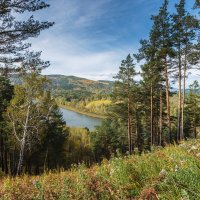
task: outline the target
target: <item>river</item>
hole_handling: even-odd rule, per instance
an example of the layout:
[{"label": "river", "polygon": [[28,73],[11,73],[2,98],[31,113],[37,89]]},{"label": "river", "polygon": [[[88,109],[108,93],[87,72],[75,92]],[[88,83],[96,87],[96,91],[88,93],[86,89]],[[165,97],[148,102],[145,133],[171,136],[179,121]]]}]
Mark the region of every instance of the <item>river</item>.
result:
[{"label": "river", "polygon": [[60,108],[60,109],[63,114],[63,118],[66,122],[67,125],[71,127],[81,127],[85,128],[85,127],[89,128],[90,131],[93,131],[95,128],[95,126],[101,125],[102,119],[90,117],[90,116],[85,115],[69,110],[62,108]]}]

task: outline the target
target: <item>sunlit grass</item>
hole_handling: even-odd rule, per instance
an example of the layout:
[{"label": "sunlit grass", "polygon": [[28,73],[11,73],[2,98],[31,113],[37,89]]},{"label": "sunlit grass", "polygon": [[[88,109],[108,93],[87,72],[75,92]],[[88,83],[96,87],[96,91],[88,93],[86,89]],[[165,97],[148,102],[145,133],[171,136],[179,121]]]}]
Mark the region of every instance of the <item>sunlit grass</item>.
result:
[{"label": "sunlit grass", "polygon": [[130,199],[130,197],[137,199],[167,199],[171,200],[176,199],[200,199],[200,140],[192,140],[188,142],[184,142],[178,146],[169,146],[164,149],[158,148],[151,153],[147,154],[123,157],[113,158],[110,161],[104,160],[100,166],[96,165],[88,169],[83,165],[73,167],[68,171],[57,173],[52,173],[52,172],[38,176],[26,176],[14,178],[5,178],[0,181],[0,191],[1,199],[49,199],[103,199]]},{"label": "sunlit grass", "polygon": [[102,106],[110,105],[111,104],[111,100],[105,100],[101,99],[103,100],[98,100],[90,102],[86,105],[86,108],[91,109],[89,108]]}]

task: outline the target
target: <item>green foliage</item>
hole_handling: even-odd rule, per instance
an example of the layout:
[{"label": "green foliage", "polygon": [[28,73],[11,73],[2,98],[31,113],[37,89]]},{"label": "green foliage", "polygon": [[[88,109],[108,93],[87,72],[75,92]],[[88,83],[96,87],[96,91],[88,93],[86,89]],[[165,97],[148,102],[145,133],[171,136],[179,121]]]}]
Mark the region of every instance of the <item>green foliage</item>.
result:
[{"label": "green foliage", "polygon": [[[81,100],[88,99],[92,100],[97,99],[106,98],[112,90],[113,82],[111,81],[95,81],[87,79],[77,77],[73,76],[55,75],[47,75],[46,78],[52,83],[47,86],[47,89],[52,91],[52,95],[57,98],[61,98],[65,101],[70,102],[74,100],[80,101]],[[15,84],[21,84],[21,79],[20,81],[18,74],[14,74],[10,76],[10,78],[11,82]]]},{"label": "green foliage", "polygon": [[69,137],[65,147],[66,153],[65,151],[66,163],[66,167],[71,167],[71,165],[82,163],[84,163],[88,166],[92,166],[91,165],[94,161],[94,157],[93,152],[91,146],[90,132],[89,131],[87,128],[76,128],[72,127],[74,128],[69,128]]},{"label": "green foliage", "polygon": [[5,178],[1,180],[0,194],[1,198],[6,199],[62,199],[131,199],[129,198],[141,199],[200,199],[200,184],[199,186],[200,163],[199,159],[200,149],[199,140],[193,141],[185,142],[178,146],[170,146],[163,149],[158,149],[151,153],[138,156],[129,156],[122,158],[113,158],[109,161],[104,160],[100,166],[96,165],[91,168],[87,169],[84,164],[74,167],[70,170],[65,172],[44,174],[40,176],[29,176],[17,177],[13,179]]},{"label": "green foliage", "polygon": [[[127,127],[128,148],[131,155],[134,150],[134,144],[139,137],[140,133],[139,128],[141,126],[137,126],[140,122],[139,123],[140,119],[138,117],[138,100],[136,100],[137,92],[137,85],[135,79],[137,73],[135,69],[135,64],[133,59],[129,54],[124,61],[123,59],[119,68],[119,71],[115,78],[116,79],[113,90],[112,94],[112,98],[113,104],[111,106],[109,114],[111,118],[115,120],[119,118],[123,124],[123,126]],[[134,128],[138,133],[138,137],[136,138],[133,137],[133,132]]]},{"label": "green foliage", "polygon": [[188,95],[186,99],[186,103],[185,114],[186,118],[184,122],[185,126],[185,136],[188,137],[192,137],[196,138],[197,136],[197,127],[199,127],[200,125],[200,87],[198,81],[194,81],[194,83],[190,85],[190,90]]},{"label": "green foliage", "polygon": [[[105,115],[106,113],[106,107],[110,102],[110,93],[112,90],[113,82],[109,81],[94,81],[86,79],[73,76],[53,75],[47,75],[46,78],[52,83],[47,85],[46,84],[46,89],[51,91],[52,96],[55,98],[57,103],[61,106],[66,106],[82,111],[101,115]],[[15,74],[10,77],[12,83],[17,84],[22,84],[22,81],[20,80],[18,75]]]},{"label": "green foliage", "polygon": [[98,99],[106,97],[110,92],[111,92],[113,83],[109,81],[95,81],[77,77],[73,76],[52,75],[50,75],[46,77],[51,81],[52,84],[48,86],[52,91],[53,96],[61,98],[66,102],[70,102],[75,100],[79,101],[83,100],[88,99],[92,100],[96,98]]},{"label": "green foliage", "polygon": [[96,161],[100,161],[104,158],[105,158],[109,159],[112,155],[116,155],[120,153],[126,153],[127,147],[128,146],[127,135],[126,137],[127,132],[126,127],[124,127],[122,123],[120,125],[120,121],[114,121],[107,119],[102,122],[102,125],[97,127],[95,131],[91,133],[91,142],[92,146],[95,156]]},{"label": "green foliage", "polygon": [[0,161],[1,159],[0,166],[0,174],[8,173],[8,168],[6,164],[7,151],[8,147],[9,149],[11,144],[11,140],[10,136],[11,134],[11,130],[9,126],[8,125],[7,121],[4,116],[12,98],[14,89],[10,82],[7,78],[0,76]]},{"label": "green foliage", "polygon": [[107,108],[111,105],[111,101],[107,99],[108,100],[104,99],[94,100],[86,99],[78,101],[79,100],[74,100],[70,102],[65,101],[63,98],[57,98],[56,101],[58,104],[59,105],[64,108],[69,109],[82,113],[82,112],[92,116],[94,113],[94,117],[95,115],[98,117],[103,118],[107,113]]},{"label": "green foliage", "polygon": [[[10,151],[15,155],[15,159],[12,162],[13,167],[16,166],[16,161],[19,160],[17,172],[19,173],[22,169],[22,162],[26,167],[26,173],[32,173],[34,167],[35,169],[35,173],[40,173],[40,167],[42,170],[49,169],[54,169],[63,166],[64,160],[64,154],[63,154],[65,142],[67,141],[68,132],[69,132],[62,118],[62,115],[58,107],[55,102],[52,98],[50,92],[44,90],[45,85],[49,82],[43,77],[39,77],[34,73],[24,76],[23,80],[23,84],[15,86],[14,96],[7,110],[8,122],[11,128],[13,134],[9,136],[12,141],[12,143]],[[16,169],[12,170],[16,172]],[[14,147],[14,150],[11,149]]]},{"label": "green foliage", "polygon": [[0,76],[0,117],[1,121],[3,116],[2,116],[6,109],[9,104],[10,100],[12,99],[13,93],[13,87],[10,83],[9,79],[8,79],[4,77]]},{"label": "green foliage", "polygon": [[[26,53],[29,51],[30,43],[23,42],[30,38],[37,37],[41,31],[47,29],[55,23],[53,23],[46,21],[35,20],[32,13],[30,17],[27,13],[30,13],[45,9],[50,5],[44,2],[46,1],[30,0],[16,0],[12,1],[0,2],[0,10],[1,14],[0,18],[1,22],[0,28],[2,31],[2,50],[1,55],[2,59],[1,64],[1,74],[8,75],[9,73],[13,73],[16,69],[18,70],[25,67],[23,64],[28,62],[27,56],[28,54],[32,56],[37,55],[36,57],[42,53]],[[41,69],[49,65],[49,62],[44,62],[42,66],[39,65],[35,59],[35,65],[26,66],[28,70],[31,68],[35,71],[37,67]],[[26,17],[23,16],[24,13],[26,13]],[[20,64],[15,65],[19,62]]]}]

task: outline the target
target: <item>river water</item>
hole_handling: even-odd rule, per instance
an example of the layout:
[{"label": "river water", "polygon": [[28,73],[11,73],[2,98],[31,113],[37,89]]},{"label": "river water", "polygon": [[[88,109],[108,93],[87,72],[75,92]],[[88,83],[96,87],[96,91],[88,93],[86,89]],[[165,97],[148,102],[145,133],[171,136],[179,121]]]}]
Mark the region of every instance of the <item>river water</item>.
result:
[{"label": "river water", "polygon": [[92,131],[96,128],[94,127],[97,126],[101,125],[102,119],[90,117],[90,116],[85,115],[69,110],[62,108],[60,108],[60,109],[63,114],[63,118],[66,122],[67,125],[71,127],[80,127],[85,128],[85,127],[89,128],[90,131]]}]

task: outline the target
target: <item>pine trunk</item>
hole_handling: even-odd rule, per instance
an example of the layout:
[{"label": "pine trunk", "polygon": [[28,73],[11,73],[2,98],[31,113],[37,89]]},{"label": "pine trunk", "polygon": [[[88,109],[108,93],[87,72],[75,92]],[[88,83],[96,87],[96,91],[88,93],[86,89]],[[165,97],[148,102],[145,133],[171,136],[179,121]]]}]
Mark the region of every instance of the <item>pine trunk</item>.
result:
[{"label": "pine trunk", "polygon": [[4,145],[4,156],[5,170],[5,174],[8,174],[9,170],[8,169],[8,155],[7,150],[5,144]]},{"label": "pine trunk", "polygon": [[181,92],[181,87],[182,89],[181,84],[182,77],[181,70],[181,59],[180,46],[179,49],[179,59],[178,63],[179,61],[178,66],[178,85],[179,89],[178,96],[178,117],[177,132],[177,142],[180,141],[181,137],[181,108],[182,100],[181,95],[182,97]]},{"label": "pine trunk", "polygon": [[162,115],[163,110],[162,103],[163,105],[162,100],[162,89],[161,87],[160,94],[160,109],[159,124],[159,144],[161,147],[162,143],[162,132],[163,126],[162,128],[163,124]]},{"label": "pine trunk", "polygon": [[167,120],[167,124],[169,137],[169,141],[172,142],[171,127],[171,121],[170,110],[169,95],[169,83],[168,72],[168,68],[167,59],[166,56],[164,62],[165,68],[165,72],[166,88],[166,104]]},{"label": "pine trunk", "polygon": [[0,150],[1,164],[1,169],[3,173],[5,170],[4,156],[4,141],[2,136],[2,132],[1,131],[0,145]]},{"label": "pine trunk", "polygon": [[153,144],[154,137],[153,132],[153,91],[152,82],[151,85],[151,147]]},{"label": "pine trunk", "polygon": [[129,154],[132,155],[132,125],[131,122],[132,124],[131,120],[132,122],[131,117],[132,119],[131,115],[131,111],[130,98],[128,98],[128,138],[129,142],[128,140],[129,146]]},{"label": "pine trunk", "polygon": [[182,118],[180,119],[182,119],[181,123],[182,121],[181,130],[181,139],[184,139],[184,114],[185,100],[185,94],[186,80],[187,63],[187,48],[185,49],[185,53],[184,68],[184,75],[183,80],[184,78],[183,83],[183,91],[182,106]]},{"label": "pine trunk", "polygon": [[196,124],[194,127],[194,137],[196,140],[197,136],[197,133]]}]

